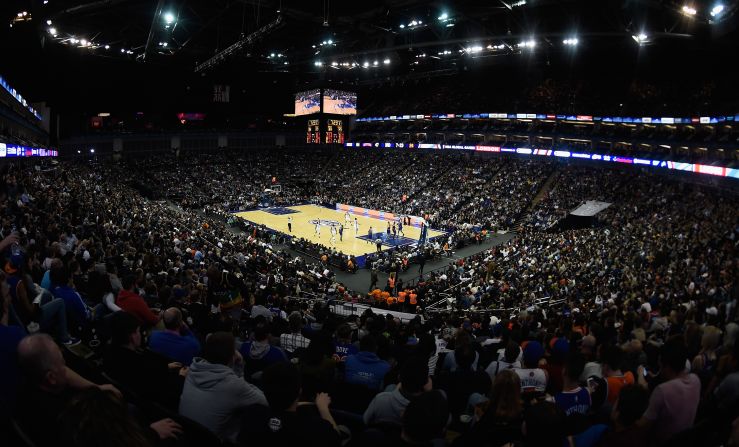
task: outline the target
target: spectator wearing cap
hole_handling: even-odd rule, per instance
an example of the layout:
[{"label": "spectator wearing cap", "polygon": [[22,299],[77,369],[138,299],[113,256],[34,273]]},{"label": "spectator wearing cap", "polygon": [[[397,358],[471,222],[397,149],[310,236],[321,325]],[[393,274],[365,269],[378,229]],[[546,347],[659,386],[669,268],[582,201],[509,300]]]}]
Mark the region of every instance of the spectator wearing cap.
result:
[{"label": "spectator wearing cap", "polygon": [[554,394],[562,390],[563,386],[563,369],[565,360],[569,352],[569,343],[567,339],[562,337],[558,337],[551,340],[550,345],[550,350],[551,354],[548,359],[544,369],[547,371],[548,379],[548,391],[550,394]]},{"label": "spectator wearing cap", "polygon": [[370,403],[363,416],[364,422],[366,426],[381,424],[401,425],[403,412],[412,398],[432,389],[432,381],[428,374],[428,365],[424,357],[414,357],[407,360],[400,370],[400,382],[394,390],[377,394]]},{"label": "spectator wearing cap", "polygon": [[475,395],[471,396],[470,401],[474,408],[476,422],[467,433],[454,443],[454,447],[466,446],[495,445],[500,445],[521,440],[521,425],[523,421],[523,407],[521,397],[521,389],[520,380],[517,374],[508,368],[495,376],[490,393],[489,400],[481,398]]},{"label": "spectator wearing cap", "polygon": [[194,359],[186,378],[179,404],[179,413],[203,425],[223,440],[235,442],[241,429],[241,413],[251,405],[267,405],[267,401],[261,390],[237,376],[233,369],[236,364],[242,361],[241,356],[235,349],[235,340],[232,334],[224,332],[217,332],[210,335],[206,341],[202,358],[198,357]]},{"label": "spectator wearing cap", "polygon": [[292,354],[298,349],[302,349],[307,348],[310,343],[310,340],[303,336],[301,332],[303,325],[303,319],[301,313],[296,311],[289,314],[288,321],[290,332],[281,334],[280,339],[280,345],[287,353]]},{"label": "spectator wearing cap", "polygon": [[454,372],[443,371],[437,378],[438,388],[447,392],[449,403],[449,407],[455,421],[467,410],[470,397],[474,394],[485,394],[491,389],[491,380],[489,375],[485,371],[477,370],[473,365],[473,361],[476,353],[470,344],[464,344],[457,347],[454,352],[456,357],[457,367]]},{"label": "spectator wearing cap", "polygon": [[345,363],[345,380],[349,383],[364,385],[373,390],[380,390],[383,386],[385,375],[390,371],[390,364],[381,359],[377,355],[377,343],[373,335],[368,334],[360,340],[359,352],[357,354],[348,356]]},{"label": "spectator wearing cap", "polygon": [[245,369],[249,376],[253,378],[258,378],[262,371],[267,367],[275,363],[284,362],[289,361],[283,350],[278,347],[270,345],[270,331],[267,325],[258,325],[254,332],[254,341],[243,343],[240,349],[240,352],[244,359],[245,365]]},{"label": "spectator wearing cap", "polygon": [[581,339],[580,346],[580,353],[586,361],[583,371],[579,379],[579,382],[583,383],[587,381],[587,379],[594,376],[597,377],[602,377],[602,371],[601,364],[597,360],[596,355],[597,351],[597,340],[595,336],[591,335],[587,335]]},{"label": "spectator wearing cap", "polygon": [[150,327],[156,326],[161,319],[147,306],[145,299],[135,292],[136,284],[136,277],[133,275],[126,275],[122,282],[123,288],[119,293],[116,299],[115,304],[123,310],[132,314],[138,318],[145,326]]},{"label": "spectator wearing cap", "polygon": [[181,311],[177,308],[172,307],[165,310],[163,314],[164,329],[159,331],[155,331],[151,334],[149,342],[149,347],[152,351],[162,355],[171,360],[180,363],[184,366],[189,366],[192,362],[194,357],[200,353],[201,346],[197,338],[183,320]]},{"label": "spectator wearing cap", "polygon": [[548,376],[546,371],[538,366],[544,355],[544,349],[538,341],[529,341],[523,349],[523,367],[513,369],[519,377],[521,381],[521,393],[527,396],[541,395],[546,391],[548,382]]},{"label": "spectator wearing cap", "polygon": [[[661,346],[659,353],[660,375],[665,381],[656,387],[650,397],[648,407],[639,423],[650,430],[651,440],[656,444],[661,445],[666,443],[676,434],[691,427],[694,422],[700,398],[701,383],[699,378],[694,374],[688,372],[686,368],[688,357],[688,352],[683,340],[679,337],[670,339]],[[643,374],[644,369],[641,365],[638,370],[638,376],[639,384],[644,387],[648,386]]]},{"label": "spectator wearing cap", "polygon": [[635,383],[634,375],[629,370],[624,374],[621,370],[624,357],[624,353],[619,346],[607,346],[604,351],[603,356],[602,373],[607,385],[607,402],[613,405],[616,401],[621,388],[626,385],[630,385]]}]

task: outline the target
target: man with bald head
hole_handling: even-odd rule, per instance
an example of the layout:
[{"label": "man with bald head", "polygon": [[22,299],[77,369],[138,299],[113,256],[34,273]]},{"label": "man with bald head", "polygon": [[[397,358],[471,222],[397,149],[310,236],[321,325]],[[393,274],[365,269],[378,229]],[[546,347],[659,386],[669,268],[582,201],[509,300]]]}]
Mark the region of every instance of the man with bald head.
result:
[{"label": "man with bald head", "polygon": [[61,350],[48,334],[35,334],[23,338],[18,346],[18,362],[26,380],[26,386],[19,397],[17,416],[19,423],[36,444],[41,446],[58,444],[57,437],[60,431],[57,422],[57,418],[72,397],[80,390],[95,387],[111,391],[120,396],[120,392],[111,385],[97,385],[82,377],[66,366]]},{"label": "man with bald head", "polygon": [[172,307],[164,310],[162,319],[165,329],[160,331],[153,332],[149,341],[149,349],[185,366],[189,366],[193,358],[200,353],[201,347],[197,338],[188,327],[183,320],[182,313],[178,308]]}]

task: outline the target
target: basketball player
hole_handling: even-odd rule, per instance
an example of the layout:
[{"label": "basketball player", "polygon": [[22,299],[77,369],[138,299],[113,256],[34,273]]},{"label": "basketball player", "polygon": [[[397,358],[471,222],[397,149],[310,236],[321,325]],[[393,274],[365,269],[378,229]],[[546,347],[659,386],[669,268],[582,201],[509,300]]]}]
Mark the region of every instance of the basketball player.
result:
[{"label": "basketball player", "polygon": [[289,232],[292,232],[292,218],[290,217],[287,218],[287,223]]},{"label": "basketball player", "polygon": [[339,231],[338,229],[340,241],[344,242],[343,241],[343,234],[344,228],[343,226],[339,226]]},{"label": "basketball player", "polygon": [[358,234],[359,228],[359,226],[357,218],[356,219],[355,217],[354,222],[355,235]]},{"label": "basketball player", "polygon": [[348,211],[345,214],[345,226],[348,227],[350,226],[350,215]]},{"label": "basketball player", "polygon": [[399,219],[398,222],[398,233],[402,236],[404,237],[405,236],[403,230],[403,219]]},{"label": "basketball player", "polygon": [[330,242],[332,245],[335,245],[336,239],[336,227],[332,225],[331,224],[330,231],[331,235]]},{"label": "basketball player", "polygon": [[370,226],[368,230],[367,236],[368,236],[367,242],[370,243],[372,243],[373,231],[372,227]]},{"label": "basketball player", "polygon": [[316,235],[319,239],[320,237],[320,221],[317,221],[315,225],[315,230],[314,235]]}]

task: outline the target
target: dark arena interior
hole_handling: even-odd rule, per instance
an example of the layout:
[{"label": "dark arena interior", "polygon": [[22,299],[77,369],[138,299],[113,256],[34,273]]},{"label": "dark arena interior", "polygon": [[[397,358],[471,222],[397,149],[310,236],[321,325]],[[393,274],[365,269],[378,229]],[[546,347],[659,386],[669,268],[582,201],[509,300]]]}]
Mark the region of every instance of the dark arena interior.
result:
[{"label": "dark arena interior", "polygon": [[739,242],[739,0],[148,0],[5,0],[0,3],[0,289],[0,445],[13,447],[410,446],[458,447],[739,446],[738,246]]}]

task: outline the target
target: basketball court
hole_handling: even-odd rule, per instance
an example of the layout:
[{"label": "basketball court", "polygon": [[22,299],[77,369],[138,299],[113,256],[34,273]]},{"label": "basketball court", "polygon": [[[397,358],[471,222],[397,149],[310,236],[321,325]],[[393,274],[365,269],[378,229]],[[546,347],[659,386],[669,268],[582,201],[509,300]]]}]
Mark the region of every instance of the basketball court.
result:
[{"label": "basketball court", "polygon": [[[375,240],[379,237],[383,240],[382,250],[386,250],[394,246],[401,246],[416,243],[420,236],[420,228],[412,226],[403,226],[403,236],[399,235],[395,238],[387,238],[386,230],[388,221],[360,215],[350,214],[351,218],[349,224],[345,226],[345,212],[314,205],[301,205],[297,206],[264,208],[234,214],[246,220],[295,237],[301,238],[336,249],[348,255],[361,256],[369,253],[376,252]],[[444,232],[428,229],[428,239],[443,235]],[[331,229],[332,225],[337,229],[336,242],[331,244]],[[340,239],[338,232],[339,226],[343,226],[343,240]],[[292,232],[288,231],[288,218],[292,218]],[[354,230],[354,222],[355,217],[359,225],[358,233]],[[316,223],[320,224],[320,235],[316,235]],[[372,238],[367,234],[371,226],[373,233]]]}]

